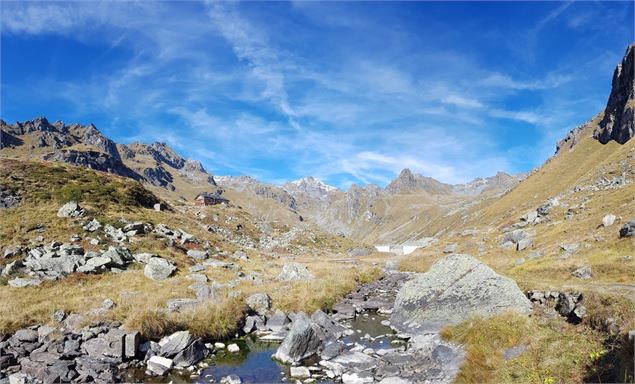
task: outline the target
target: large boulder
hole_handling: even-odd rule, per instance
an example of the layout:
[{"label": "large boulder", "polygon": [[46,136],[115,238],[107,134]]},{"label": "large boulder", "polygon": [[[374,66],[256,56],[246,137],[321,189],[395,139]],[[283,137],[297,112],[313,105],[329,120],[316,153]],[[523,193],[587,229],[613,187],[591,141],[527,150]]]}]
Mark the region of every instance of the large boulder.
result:
[{"label": "large boulder", "polygon": [[292,263],[290,264],[284,265],[282,271],[278,276],[278,280],[284,281],[303,280],[309,280],[313,278],[313,277],[304,264],[296,263]]},{"label": "large boulder", "polygon": [[167,260],[160,257],[151,257],[148,261],[144,269],[144,275],[149,278],[153,280],[158,281],[163,280],[171,276],[177,268],[174,264]]},{"label": "large boulder", "polygon": [[301,312],[296,315],[289,332],[273,357],[281,362],[290,364],[297,363],[316,354],[320,345],[320,340],[316,331],[317,326],[312,324],[310,319],[306,314]]},{"label": "large boulder", "polygon": [[83,215],[84,211],[79,205],[76,201],[70,201],[62,206],[58,211],[57,214],[58,217],[78,217],[82,215]]},{"label": "large boulder", "polygon": [[391,319],[391,324],[402,331],[436,331],[445,325],[456,324],[474,315],[489,316],[506,311],[515,311],[528,315],[531,311],[531,303],[512,279],[499,275],[490,268],[469,255],[456,254],[444,258],[435,263],[426,273],[420,274],[406,283],[397,294],[394,310]]}]

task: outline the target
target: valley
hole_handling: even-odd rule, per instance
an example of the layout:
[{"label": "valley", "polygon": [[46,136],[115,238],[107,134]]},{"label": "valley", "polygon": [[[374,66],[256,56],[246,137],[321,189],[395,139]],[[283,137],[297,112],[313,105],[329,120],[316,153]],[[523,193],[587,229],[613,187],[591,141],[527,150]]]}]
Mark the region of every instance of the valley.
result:
[{"label": "valley", "polygon": [[555,145],[555,153],[542,165],[525,173],[484,175],[466,183],[448,184],[404,167],[386,186],[352,183],[344,190],[311,176],[275,184],[247,175],[217,175],[195,158],[186,158],[163,141],[115,143],[92,124],[48,120],[47,116],[13,123],[0,120],[0,384],[112,382],[205,383],[235,384],[285,382],[308,383],[518,383],[635,382],[635,45],[631,43],[615,69],[606,107],[578,118],[582,123]]}]

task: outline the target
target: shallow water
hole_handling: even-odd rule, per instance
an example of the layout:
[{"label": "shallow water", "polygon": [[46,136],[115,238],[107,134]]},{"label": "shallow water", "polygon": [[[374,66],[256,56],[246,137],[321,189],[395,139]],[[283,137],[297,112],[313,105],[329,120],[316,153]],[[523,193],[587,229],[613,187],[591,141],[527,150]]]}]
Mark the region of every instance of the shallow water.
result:
[{"label": "shallow water", "polygon": [[227,342],[238,344],[241,350],[237,353],[230,353],[226,351],[219,351],[210,361],[210,367],[204,370],[201,375],[200,379],[194,380],[195,383],[206,383],[213,379],[218,383],[222,377],[232,374],[236,374],[241,378],[243,383],[274,383],[280,381],[288,371],[288,367],[277,363],[270,357],[276,352],[279,343],[267,343],[258,341],[256,336],[251,335],[243,338]]},{"label": "shallow water", "polygon": [[[235,342],[240,348],[238,353],[230,353],[225,350],[218,351],[214,356],[204,361],[210,365],[202,371],[199,376],[190,376],[195,372],[181,371],[172,371],[167,377],[153,377],[150,382],[157,383],[201,383],[219,382],[221,378],[231,374],[236,374],[241,378],[243,383],[278,383],[283,381],[292,381],[289,377],[289,367],[278,363],[271,358],[278,348],[279,343],[265,342],[260,341],[254,334],[225,342],[228,345]],[[380,324],[384,320],[388,320],[389,316],[372,311],[368,311],[347,322],[355,333],[342,338],[343,343],[358,343],[370,348],[377,349],[394,348],[402,344],[392,344],[393,339],[399,341],[390,327]],[[127,372],[126,381],[147,382],[149,378],[143,374],[146,369],[137,369]],[[332,382],[325,378],[316,382],[323,384]],[[320,360],[316,359],[311,363],[316,363]],[[376,339],[368,339],[366,335]]]},{"label": "shallow water", "polygon": [[[349,324],[355,333],[349,336],[343,337],[344,343],[355,342],[374,349],[381,349],[394,348],[397,344],[390,344],[394,340],[401,342],[395,335],[395,332],[388,326],[381,324],[382,321],[390,319],[390,316],[378,313],[375,311],[369,311],[360,314],[354,319],[350,320]],[[387,336],[371,340],[364,338],[366,334],[373,338],[380,336],[387,335]]]}]

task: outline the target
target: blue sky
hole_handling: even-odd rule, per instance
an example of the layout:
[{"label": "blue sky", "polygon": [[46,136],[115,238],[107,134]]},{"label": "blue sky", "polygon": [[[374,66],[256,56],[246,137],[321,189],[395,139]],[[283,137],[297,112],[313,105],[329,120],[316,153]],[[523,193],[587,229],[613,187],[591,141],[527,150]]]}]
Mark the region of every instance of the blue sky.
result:
[{"label": "blue sky", "polygon": [[388,2],[269,2],[55,2],[2,2],[1,117],[10,123],[40,116],[67,122],[92,123],[118,143],[165,141],[186,157],[198,158],[212,174],[247,174],[275,184],[311,174],[344,189],[352,183],[388,183],[403,167],[454,184],[501,171],[522,172],[539,165],[554,152],[554,143],[571,129],[602,110],[608,97],[613,69],[634,37],[633,2]]}]

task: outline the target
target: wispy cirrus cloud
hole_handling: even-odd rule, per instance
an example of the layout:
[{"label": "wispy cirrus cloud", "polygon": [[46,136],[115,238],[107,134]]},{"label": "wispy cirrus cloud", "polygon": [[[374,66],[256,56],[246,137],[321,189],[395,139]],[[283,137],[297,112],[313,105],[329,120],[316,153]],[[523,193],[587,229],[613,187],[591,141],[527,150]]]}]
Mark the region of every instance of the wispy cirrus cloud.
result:
[{"label": "wispy cirrus cloud", "polygon": [[[604,48],[593,45],[596,34],[587,25],[607,17],[619,26],[627,22],[622,14],[629,6],[568,3],[524,4],[514,13],[474,11],[457,16],[443,3],[368,4],[177,2],[9,2],[2,7],[3,69],[3,117],[24,119],[43,114],[72,121],[93,122],[116,140],[165,140],[188,156],[201,158],[208,169],[216,173],[249,174],[271,181],[287,180],[311,174],[343,187],[353,182],[385,184],[404,167],[449,182],[463,182],[501,170],[520,172],[539,164],[552,150],[556,138],[594,113],[605,101],[611,68],[622,53],[623,30],[603,31]],[[37,42],[45,42],[46,55],[29,53],[42,51]],[[26,68],[25,63],[36,62],[40,65]],[[512,27],[501,21],[512,20]]]}]

